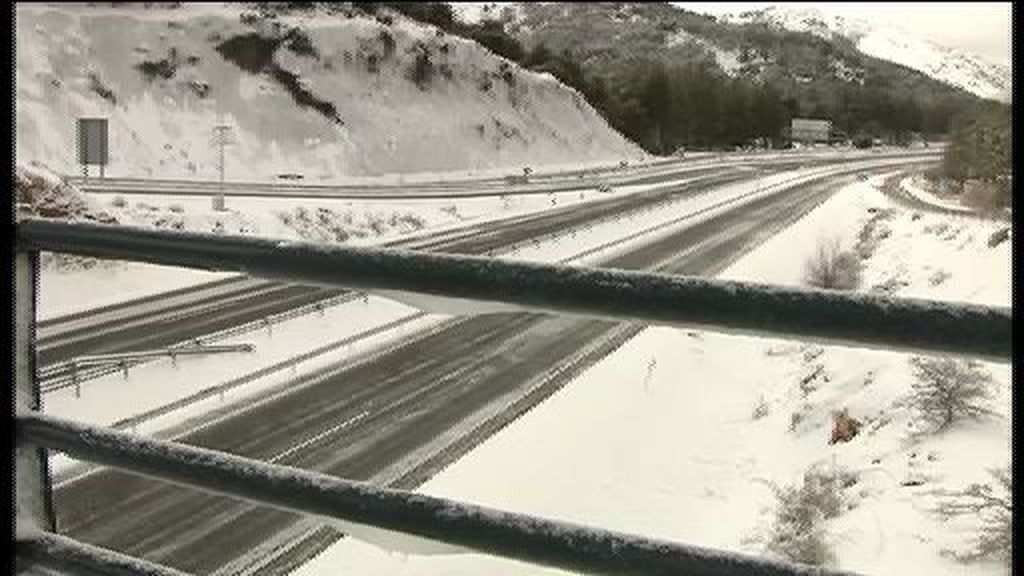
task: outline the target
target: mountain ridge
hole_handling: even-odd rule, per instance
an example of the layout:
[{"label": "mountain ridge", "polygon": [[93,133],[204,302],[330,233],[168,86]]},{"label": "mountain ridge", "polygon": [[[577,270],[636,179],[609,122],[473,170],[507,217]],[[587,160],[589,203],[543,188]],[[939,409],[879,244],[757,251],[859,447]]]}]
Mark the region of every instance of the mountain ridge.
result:
[{"label": "mountain ridge", "polygon": [[1012,90],[1012,70],[1008,66],[989,61],[984,57],[915,36],[895,26],[874,26],[862,20],[835,15],[830,16],[815,8],[798,8],[774,6],[758,10],[723,15],[719,20],[735,23],[763,22],[794,31],[804,31],[827,38],[832,34],[838,34],[852,41],[862,53],[917,70],[945,83],[961,88],[981,97],[1006,102],[1010,102]]}]

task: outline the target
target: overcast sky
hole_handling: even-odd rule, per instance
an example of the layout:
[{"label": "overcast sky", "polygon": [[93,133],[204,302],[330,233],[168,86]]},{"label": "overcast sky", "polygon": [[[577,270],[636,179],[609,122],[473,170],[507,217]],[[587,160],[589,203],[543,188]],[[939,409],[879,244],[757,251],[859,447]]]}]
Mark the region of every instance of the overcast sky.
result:
[{"label": "overcast sky", "polygon": [[697,12],[712,14],[732,13],[759,9],[774,5],[802,8],[815,8],[827,14],[859,19],[875,25],[897,26],[918,37],[984,57],[994,62],[1010,65],[1012,48],[1011,33],[1011,2],[885,2],[827,2],[815,3],[791,2],[673,2],[678,6]]}]

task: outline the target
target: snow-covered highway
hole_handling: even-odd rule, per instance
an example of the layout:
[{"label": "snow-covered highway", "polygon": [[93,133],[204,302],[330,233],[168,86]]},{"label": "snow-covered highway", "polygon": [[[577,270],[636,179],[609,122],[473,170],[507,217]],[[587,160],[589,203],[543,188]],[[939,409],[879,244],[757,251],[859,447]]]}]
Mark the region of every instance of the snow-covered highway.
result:
[{"label": "snow-covered highway", "polygon": [[[238,412],[177,440],[257,458],[286,454],[282,463],[400,487],[415,487],[520,414],[549,396],[586,366],[613,351],[640,329],[640,325],[533,314],[503,314],[455,319],[421,338],[410,338],[401,346],[360,363],[321,371],[291,384],[290,391],[258,404],[238,405]],[[339,534],[296,517],[116,472],[103,471],[62,486],[55,493],[60,531],[82,540],[169,564],[198,574],[262,566],[261,573],[283,573],[335,540]],[[726,204],[604,259],[604,266],[697,275],[712,274],[822,202],[836,189],[836,175],[825,172],[766,194],[755,184],[763,173],[735,170],[692,185],[705,191],[707,209],[726,198],[747,199]],[[585,218],[538,219],[531,225],[518,225],[488,244],[499,246],[536,235],[553,226],[564,229],[593,220],[598,214],[587,213]],[[658,193],[632,196],[628,206],[635,211],[638,203],[664,207],[666,196],[686,197],[697,190],[683,186]],[[888,158],[847,166],[850,171],[889,169],[903,161]],[[469,246],[480,250],[480,239],[469,238]],[[288,544],[287,553],[266,543]],[[747,179],[747,190],[742,193],[736,182]]]}]

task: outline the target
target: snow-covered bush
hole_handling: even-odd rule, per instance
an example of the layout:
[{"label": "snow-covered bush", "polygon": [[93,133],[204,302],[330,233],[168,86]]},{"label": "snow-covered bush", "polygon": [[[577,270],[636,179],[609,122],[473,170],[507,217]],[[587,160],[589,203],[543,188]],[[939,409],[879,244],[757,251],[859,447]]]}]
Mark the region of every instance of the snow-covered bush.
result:
[{"label": "snow-covered bush", "polygon": [[912,357],[910,362],[914,371],[915,381],[912,385],[913,391],[909,401],[919,412],[922,418],[940,432],[945,430],[956,421],[966,418],[979,419],[996,413],[985,405],[991,397],[992,378],[977,361],[939,358]]},{"label": "snow-covered bush", "polygon": [[128,205],[126,199],[122,196],[119,195],[114,197],[111,201],[111,206],[118,208],[124,208]]},{"label": "snow-covered bush", "polygon": [[870,258],[881,241],[889,236],[892,231],[883,223],[894,216],[895,211],[891,209],[884,209],[870,208],[869,211],[872,215],[859,232],[857,242],[854,249],[855,253],[863,260]]},{"label": "snow-covered bush", "polygon": [[769,414],[770,410],[769,405],[762,395],[759,400],[752,413],[752,419],[757,420],[761,419],[765,417]]},{"label": "snow-covered bush", "polygon": [[15,201],[23,207],[22,213],[37,217],[73,220],[81,219],[110,224],[118,221],[106,212],[99,209],[76,189],[54,174],[41,170],[33,170],[18,165],[15,176]]},{"label": "snow-covered bush", "polygon": [[997,184],[973,180],[970,180],[964,183],[961,199],[961,203],[974,209],[982,214],[997,214],[1007,203],[1007,194],[1004,188]]},{"label": "snow-covered bush", "polygon": [[797,563],[812,565],[823,565],[831,563],[835,557],[828,540],[826,521],[836,517],[844,510],[843,490],[855,485],[858,480],[856,474],[839,468],[812,467],[805,472],[802,483],[783,487],[770,485],[777,499],[777,505],[772,525],[768,531],[766,545],[767,551]]},{"label": "snow-covered bush", "polygon": [[184,207],[180,204],[170,204],[167,209],[171,212],[178,214],[184,213]]},{"label": "snow-covered bush", "polygon": [[813,409],[813,406],[805,402],[796,410],[791,413],[790,417],[789,430],[791,433],[795,433],[797,429],[807,418],[809,414]]},{"label": "snow-covered bush", "polygon": [[965,515],[973,516],[981,521],[978,534],[971,549],[959,552],[950,550],[944,552],[966,562],[989,559],[1001,560],[1009,566],[1012,536],[1012,480],[1009,466],[999,469],[989,470],[995,482],[986,484],[973,484],[961,491],[945,493],[946,499],[937,506],[936,512],[944,519]]},{"label": "snow-covered bush", "polygon": [[852,252],[843,250],[837,240],[819,243],[815,252],[805,264],[805,280],[808,285],[818,288],[834,290],[852,290],[858,287],[861,281],[861,268],[857,256]]},{"label": "snow-covered bush", "polygon": [[401,233],[406,233],[422,229],[427,224],[423,218],[413,213],[379,213],[369,212],[361,215],[361,221],[357,221],[351,212],[340,212],[326,208],[308,209],[300,206],[290,211],[277,212],[277,216],[282,223],[295,231],[301,238],[318,242],[344,242],[353,237],[363,238],[372,235],[377,236],[397,231]]}]

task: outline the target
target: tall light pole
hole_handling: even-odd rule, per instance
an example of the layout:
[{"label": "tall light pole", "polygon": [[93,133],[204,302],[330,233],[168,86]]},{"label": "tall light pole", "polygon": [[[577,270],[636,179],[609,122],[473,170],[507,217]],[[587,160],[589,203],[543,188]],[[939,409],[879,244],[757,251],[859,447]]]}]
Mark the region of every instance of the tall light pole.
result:
[{"label": "tall light pole", "polygon": [[212,139],[212,143],[218,147],[218,159],[219,181],[220,185],[218,194],[213,198],[212,205],[213,210],[218,211],[225,211],[224,184],[224,177],[225,157],[224,150],[225,146],[235,143],[234,135],[231,126],[224,124],[219,124],[213,127]]}]

